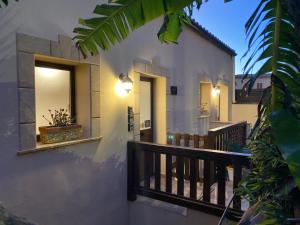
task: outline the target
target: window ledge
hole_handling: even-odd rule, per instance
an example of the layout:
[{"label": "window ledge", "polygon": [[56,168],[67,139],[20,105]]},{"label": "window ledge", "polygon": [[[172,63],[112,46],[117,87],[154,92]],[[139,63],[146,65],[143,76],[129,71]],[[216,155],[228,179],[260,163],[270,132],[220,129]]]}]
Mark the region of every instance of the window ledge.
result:
[{"label": "window ledge", "polygon": [[101,135],[100,137],[96,137],[83,139],[80,139],[72,141],[63,142],[51,144],[43,144],[37,145],[37,147],[33,149],[27,150],[21,150],[17,152],[17,155],[20,156],[36,153],[40,153],[41,152],[57,150],[60,148],[74,145],[91,142],[99,141],[102,139]]}]

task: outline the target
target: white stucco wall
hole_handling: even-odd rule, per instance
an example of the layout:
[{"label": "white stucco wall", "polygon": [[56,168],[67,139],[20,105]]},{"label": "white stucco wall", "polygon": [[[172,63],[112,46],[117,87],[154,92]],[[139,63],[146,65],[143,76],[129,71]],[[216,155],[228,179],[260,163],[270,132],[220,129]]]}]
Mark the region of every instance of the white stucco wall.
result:
[{"label": "white stucco wall", "polygon": [[[215,85],[222,83],[226,84],[231,91],[232,89],[232,85],[233,65],[234,61],[232,57],[202,38],[189,28],[185,28],[184,32],[179,41],[179,46],[175,47],[176,51],[174,64],[176,69],[172,81],[176,85],[178,85],[179,90],[179,94],[176,98],[173,106],[174,112],[173,114],[175,122],[171,130],[182,132],[195,133],[196,127],[193,126],[194,119],[199,116],[199,87],[200,81],[207,81]],[[228,115],[228,120],[231,120],[231,113],[232,93],[230,90],[228,98],[228,106],[229,110]]]},{"label": "white stucco wall", "polygon": [[[103,89],[103,93],[112,97],[103,98],[105,106],[104,111],[110,115],[103,124],[103,142],[99,144],[95,143],[72,146],[55,151],[46,152],[24,156],[17,156],[18,146],[18,108],[16,54],[16,32],[23,33],[51,40],[57,40],[58,34],[73,36],[72,31],[77,24],[79,17],[87,17],[93,10],[97,1],[65,0],[23,0],[16,3],[11,1],[11,6],[0,10],[0,41],[0,103],[1,107],[0,114],[0,144],[1,148],[0,167],[0,200],[9,211],[42,225],[67,224],[90,225],[103,224],[108,225],[127,224],[128,213],[126,191],[126,150],[127,132],[125,100],[117,98],[108,90]],[[115,79],[112,77],[104,77],[108,79]],[[109,98],[109,102],[104,101]]]},{"label": "white stucco wall", "polygon": [[[114,86],[117,81],[119,73],[132,71],[133,60],[144,59],[170,69],[169,85],[178,86],[178,95],[167,97],[168,104],[166,109],[170,110],[171,131],[194,132],[194,126],[193,122],[199,111],[199,101],[198,90],[200,81],[211,81],[215,83],[218,79],[225,80],[232,91],[233,60],[231,56],[200,37],[192,30],[185,28],[178,45],[162,45],[157,39],[156,33],[159,29],[161,20],[156,21],[138,30],[131,35],[121,44],[114,47],[108,52],[101,52],[100,70],[101,78],[101,134],[103,138],[100,143],[82,144],[63,148],[59,150],[39,153],[26,156],[17,156],[19,134],[18,127],[18,107],[16,41],[15,37],[17,32],[52,40],[57,40],[58,33],[73,37],[72,30],[76,26],[79,17],[88,17],[95,6],[96,0],[85,1],[77,0],[23,0],[16,3],[12,3],[10,7],[0,10],[0,88],[0,144],[1,148],[0,167],[0,200],[11,212],[43,225],[61,224],[66,225],[95,225],[100,223],[104,225],[128,224],[128,203],[126,199],[126,144],[128,140],[133,139],[133,134],[127,132],[127,105],[134,105],[134,93],[122,98],[115,93]],[[231,117],[231,110],[229,110],[229,120]]]},{"label": "white stucco wall", "polygon": [[247,122],[251,124],[251,128],[252,127],[255,125],[257,118],[257,114],[258,114],[257,110],[258,106],[257,104],[233,104],[232,106],[233,122],[247,121]]}]

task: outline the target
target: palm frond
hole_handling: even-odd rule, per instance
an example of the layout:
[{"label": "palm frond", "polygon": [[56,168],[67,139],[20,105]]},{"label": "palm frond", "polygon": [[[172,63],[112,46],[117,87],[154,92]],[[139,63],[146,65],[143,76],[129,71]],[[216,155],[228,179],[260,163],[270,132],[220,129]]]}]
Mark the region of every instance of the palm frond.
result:
[{"label": "palm frond", "polygon": [[[193,3],[193,0],[183,0],[179,1],[169,0],[117,0],[112,3],[97,5],[94,11],[94,13],[98,16],[90,19],[80,19],[81,26],[74,29],[76,34],[75,38],[78,45],[84,54],[90,53],[94,54],[98,54],[98,47],[107,50],[113,45],[125,39],[130,32],[155,19],[163,15],[167,14],[168,16],[169,23],[180,25],[180,22],[175,15],[181,12],[183,8]],[[177,29],[176,33],[178,33]]]},{"label": "palm frond", "polygon": [[[184,22],[188,22],[194,8],[199,9],[203,2],[207,2],[209,0],[182,0],[178,1],[174,0],[116,0],[114,1],[110,0],[108,4],[97,5],[94,11],[96,16],[90,19],[79,19],[80,26],[74,29],[76,43],[84,55],[89,53],[94,54],[98,54],[98,47],[106,50],[117,43],[122,41],[133,31],[147,23],[161,16],[165,16],[163,24],[158,33],[158,38],[165,43],[177,43],[177,40],[182,30],[182,26]],[[232,0],[224,0],[224,2],[229,2]]]},{"label": "palm frond", "polygon": [[[246,24],[245,28],[248,40],[248,52],[247,50],[248,59],[245,65],[244,70],[245,74],[248,74],[258,63],[262,64],[261,68],[252,76],[248,85],[248,89],[250,90],[258,77],[267,73],[272,73],[280,79],[289,83],[289,88],[293,89],[299,82],[299,77],[300,69],[299,65],[300,59],[299,52],[299,36],[296,35],[296,31],[293,20],[288,12],[286,7],[282,4],[278,6],[279,1],[275,0],[262,0],[257,8]],[[276,11],[277,7],[282,7],[283,12],[279,22],[280,30],[277,44],[275,42],[275,28],[278,16]],[[287,81],[291,80],[295,82],[294,84]],[[276,71],[274,72],[274,66],[276,66]],[[255,50],[252,51],[254,46],[256,46]],[[274,54],[276,54],[276,59],[274,59]],[[284,72],[287,75],[283,75]]]},{"label": "palm frond", "polygon": [[163,24],[158,33],[158,38],[161,42],[168,43],[175,43],[177,44],[178,37],[179,37],[182,31],[182,27],[184,23],[190,23],[190,19],[187,16],[183,10],[182,12],[178,13],[174,13],[168,14],[164,17],[164,20]]},{"label": "palm frond", "polygon": [[[247,59],[244,69],[245,74],[250,73],[259,62],[261,65],[257,72],[251,76],[247,84],[248,91],[251,91],[256,79],[265,74],[272,74],[272,87],[270,92],[270,97],[266,98],[260,102],[258,114],[259,117],[256,126],[256,130],[260,130],[262,126],[268,126],[272,132],[270,137],[274,138],[274,142],[289,166],[291,174],[294,176],[297,186],[300,187],[300,170],[300,145],[296,143],[296,139],[292,139],[296,133],[300,133],[300,116],[296,113],[300,111],[299,99],[300,93],[300,36],[298,32],[298,15],[295,11],[300,12],[299,8],[295,10],[291,13],[291,1],[299,5],[298,1],[290,0],[262,0],[246,24],[246,33],[248,40],[248,50],[246,53]],[[284,121],[289,122],[291,129],[284,125]]]}]

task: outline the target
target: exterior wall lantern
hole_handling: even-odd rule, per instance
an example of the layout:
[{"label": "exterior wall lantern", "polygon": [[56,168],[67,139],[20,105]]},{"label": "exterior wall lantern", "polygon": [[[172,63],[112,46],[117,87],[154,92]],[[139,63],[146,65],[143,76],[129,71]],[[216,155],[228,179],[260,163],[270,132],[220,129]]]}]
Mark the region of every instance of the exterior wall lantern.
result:
[{"label": "exterior wall lantern", "polygon": [[128,74],[124,74],[122,72],[119,76],[119,80],[116,86],[116,90],[117,94],[121,97],[128,95],[133,88],[133,81],[129,78]]},{"label": "exterior wall lantern", "polygon": [[213,97],[217,97],[220,95],[220,91],[221,92],[219,87],[218,86],[214,86],[212,89],[212,95]]},{"label": "exterior wall lantern", "polygon": [[127,73],[126,75],[122,73],[119,76],[119,78],[121,82],[123,90],[127,92],[128,93],[132,90],[133,86],[133,82],[129,77]]}]

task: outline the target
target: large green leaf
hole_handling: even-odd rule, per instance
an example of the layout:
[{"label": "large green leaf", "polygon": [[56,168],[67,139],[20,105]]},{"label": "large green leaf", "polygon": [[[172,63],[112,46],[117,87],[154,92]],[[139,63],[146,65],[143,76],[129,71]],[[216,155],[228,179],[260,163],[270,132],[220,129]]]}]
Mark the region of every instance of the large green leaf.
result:
[{"label": "large green leaf", "polygon": [[[248,46],[249,48],[245,55],[249,55],[244,68],[246,74],[250,73],[259,62],[262,66],[255,74],[250,77],[250,81],[247,83],[249,92],[257,79],[257,78],[267,73],[272,72],[274,76],[275,76],[287,86],[288,91],[292,92],[298,89],[299,79],[300,65],[299,67],[300,57],[299,36],[297,35],[293,19],[289,14],[287,8],[277,0],[261,0],[261,1],[257,8],[246,24],[246,33],[248,37]],[[250,50],[255,46],[256,46],[254,50]]]},{"label": "large green leaf", "polygon": [[[83,25],[73,30],[77,34],[74,38],[77,40],[77,44],[84,54],[90,53],[94,54],[98,54],[98,47],[106,50],[116,43],[125,39],[130,32],[155,19],[167,13],[169,22],[168,22],[166,27],[160,32],[162,41],[165,36],[167,41],[174,42],[175,38],[179,36],[181,23],[175,15],[181,12],[183,8],[194,2],[192,0],[117,0],[107,4],[97,5],[93,12],[99,16],[91,19],[80,19],[80,24]],[[173,34],[164,34],[168,30]]]},{"label": "large green leaf", "polygon": [[284,110],[274,112],[270,115],[270,119],[272,127],[272,132],[276,143],[284,158],[288,164],[290,171],[294,177],[296,184],[300,189],[300,120],[295,117],[291,112]]},{"label": "large green leaf", "polygon": [[164,22],[161,28],[158,33],[158,37],[161,42],[168,43],[177,43],[178,38],[182,31],[182,27],[185,22],[187,19],[184,12],[180,13],[174,13],[166,15],[164,19]]},{"label": "large green leaf", "polygon": [[[291,14],[287,6],[292,7],[287,2],[300,2],[297,0],[261,0],[257,8],[246,24],[246,33],[248,40],[248,49],[244,56],[248,56],[244,69],[245,73],[252,73],[253,68],[259,63],[261,67],[250,78],[247,89],[251,90],[257,78],[267,73],[271,75],[272,79],[272,85],[265,93],[259,104],[258,111],[258,119],[252,133],[250,147],[253,152],[253,170],[245,182],[243,188],[244,194],[249,198],[250,202],[254,202],[262,200],[266,202],[270,201],[269,208],[266,204],[258,212],[267,212],[267,218],[262,224],[269,224],[271,218],[271,224],[284,224],[286,218],[289,214],[289,208],[293,204],[288,196],[291,192],[287,191],[283,193],[277,191],[280,185],[286,186],[288,178],[292,175],[298,187],[300,187],[300,121],[296,115],[300,115],[300,106],[299,102],[300,90],[300,49],[299,45],[300,41],[297,31],[296,16]],[[272,183],[264,182],[271,177],[272,177]]]},{"label": "large green leaf", "polygon": [[[209,0],[113,0],[115,1],[110,0],[108,4],[97,5],[96,9],[94,11],[97,16],[90,19],[79,19],[80,26],[74,29],[76,43],[84,55],[89,53],[94,54],[98,54],[98,49],[99,47],[105,50],[109,49],[113,45],[125,39],[132,31],[161,16],[165,16],[164,22],[158,34],[160,40],[165,43],[176,43],[182,29],[183,22],[188,22],[187,14],[186,11],[190,11],[189,18],[193,10],[191,9],[195,8],[199,9],[202,3]],[[229,2],[232,0],[224,0],[224,2]]]}]

